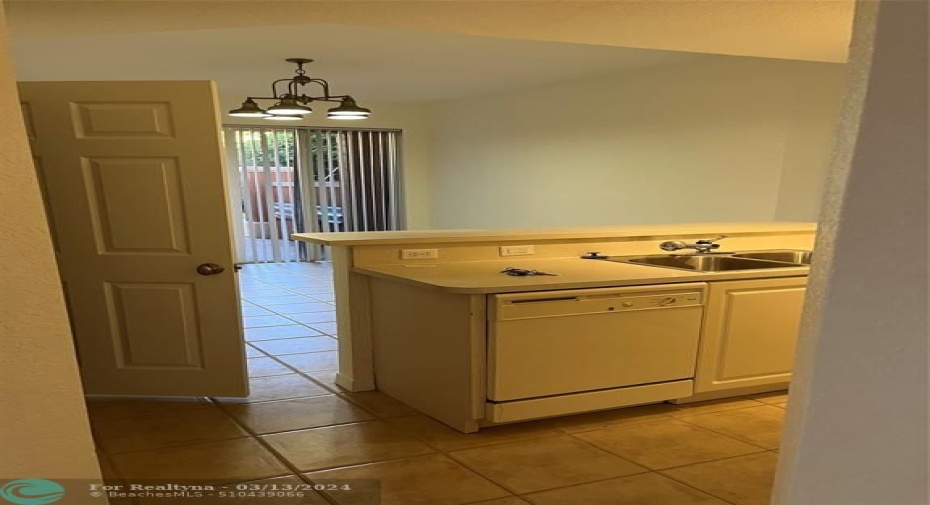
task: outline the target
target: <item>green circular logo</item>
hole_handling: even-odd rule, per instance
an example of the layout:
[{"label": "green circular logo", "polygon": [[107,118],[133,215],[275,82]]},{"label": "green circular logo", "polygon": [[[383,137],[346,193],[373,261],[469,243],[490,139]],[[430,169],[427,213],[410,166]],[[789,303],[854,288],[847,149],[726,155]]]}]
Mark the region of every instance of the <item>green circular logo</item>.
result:
[{"label": "green circular logo", "polygon": [[65,491],[64,487],[58,483],[53,481],[41,479],[20,479],[5,483],[0,489],[0,497],[10,503],[21,505],[42,505],[56,502],[63,498]]}]

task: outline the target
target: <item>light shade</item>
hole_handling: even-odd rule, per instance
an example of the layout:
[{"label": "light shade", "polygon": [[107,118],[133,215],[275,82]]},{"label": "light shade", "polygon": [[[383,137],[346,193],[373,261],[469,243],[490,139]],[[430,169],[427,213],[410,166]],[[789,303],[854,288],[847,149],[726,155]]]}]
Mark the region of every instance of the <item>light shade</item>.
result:
[{"label": "light shade", "polygon": [[240,108],[231,110],[227,113],[231,116],[240,117],[257,117],[264,118],[270,115],[258,105],[255,101],[248,97],[242,104]]},{"label": "light shade", "polygon": [[345,97],[339,106],[333,108],[328,111],[328,119],[347,120],[354,120],[365,119],[369,117],[372,110],[358,106],[354,99],[351,97]]},{"label": "light shade", "polygon": [[293,98],[282,98],[280,102],[267,109],[267,113],[275,115],[303,115],[313,113],[312,108],[301,105]]},{"label": "light shade", "polygon": [[275,115],[270,115],[264,117],[268,120],[287,121],[291,121],[304,119],[299,115],[285,115],[277,114]]}]

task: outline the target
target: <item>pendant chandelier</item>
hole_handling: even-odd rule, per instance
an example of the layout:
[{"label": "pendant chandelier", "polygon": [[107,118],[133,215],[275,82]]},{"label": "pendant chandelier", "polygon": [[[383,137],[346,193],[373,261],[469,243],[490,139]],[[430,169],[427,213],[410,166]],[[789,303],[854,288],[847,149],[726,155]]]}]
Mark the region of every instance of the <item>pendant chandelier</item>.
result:
[{"label": "pendant chandelier", "polygon": [[[314,111],[308,105],[313,102],[334,102],[340,105],[328,110],[327,119],[344,120],[353,120],[366,119],[371,115],[371,110],[357,105],[353,97],[346,95],[330,95],[328,81],[318,78],[312,78],[305,75],[304,64],[312,62],[312,59],[302,58],[289,58],[285,61],[298,65],[293,78],[275,80],[271,85],[273,96],[267,97],[251,96],[246,98],[241,107],[230,111],[229,116],[259,118],[284,121],[301,119]],[[302,88],[309,84],[317,84],[322,90],[322,96],[308,96]],[[264,110],[255,100],[274,100],[274,104]]]}]

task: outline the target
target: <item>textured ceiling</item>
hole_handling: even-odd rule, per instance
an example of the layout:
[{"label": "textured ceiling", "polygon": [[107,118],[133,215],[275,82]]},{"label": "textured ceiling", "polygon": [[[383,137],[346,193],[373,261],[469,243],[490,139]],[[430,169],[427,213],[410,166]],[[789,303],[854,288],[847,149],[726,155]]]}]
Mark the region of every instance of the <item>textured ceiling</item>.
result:
[{"label": "textured ceiling", "polygon": [[846,62],[854,5],[853,0],[530,0],[519,1],[499,0],[302,0],[292,1],[262,0],[150,0],[66,1],[44,0],[6,0],[8,19],[13,37],[55,36],[170,31],[259,26],[314,24],[338,24],[484,36],[735,55],[833,62]]},{"label": "textured ceiling", "polygon": [[307,67],[309,75],[329,80],[335,93],[354,95],[364,101],[403,101],[444,99],[493,93],[606,74],[612,74],[646,66],[676,63],[703,57],[692,53],[405,31],[353,26],[310,25],[89,36],[21,38],[11,41],[18,80],[215,80],[223,95],[268,95],[271,80],[293,76],[294,65],[282,61],[288,57],[307,57],[318,60]]}]

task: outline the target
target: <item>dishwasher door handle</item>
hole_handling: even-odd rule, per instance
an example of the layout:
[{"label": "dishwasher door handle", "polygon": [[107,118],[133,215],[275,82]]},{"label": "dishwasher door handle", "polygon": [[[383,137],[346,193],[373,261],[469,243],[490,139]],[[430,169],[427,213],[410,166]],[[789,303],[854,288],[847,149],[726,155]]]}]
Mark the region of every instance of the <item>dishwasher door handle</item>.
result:
[{"label": "dishwasher door handle", "polygon": [[514,300],[510,301],[510,304],[520,304],[539,303],[543,302],[566,301],[580,301],[579,297],[560,297],[542,298],[519,300]]}]

